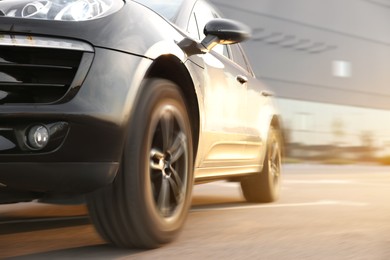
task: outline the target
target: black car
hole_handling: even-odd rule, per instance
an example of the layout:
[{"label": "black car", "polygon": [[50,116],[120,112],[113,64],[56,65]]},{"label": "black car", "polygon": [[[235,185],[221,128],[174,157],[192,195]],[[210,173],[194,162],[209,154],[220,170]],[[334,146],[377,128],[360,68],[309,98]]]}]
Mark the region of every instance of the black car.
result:
[{"label": "black car", "polygon": [[173,0],[169,1],[141,0],[1,0],[0,5],[0,204],[35,200],[52,201],[83,196],[86,200],[92,221],[101,236],[109,242],[122,247],[154,248],[172,240],[182,227],[189,210],[192,185],[221,179],[240,182],[244,196],[250,202],[271,202],[278,198],[281,163],[281,124],[269,90],[256,79],[239,43],[249,37],[249,29],[240,23],[221,18],[215,9],[203,0]]}]

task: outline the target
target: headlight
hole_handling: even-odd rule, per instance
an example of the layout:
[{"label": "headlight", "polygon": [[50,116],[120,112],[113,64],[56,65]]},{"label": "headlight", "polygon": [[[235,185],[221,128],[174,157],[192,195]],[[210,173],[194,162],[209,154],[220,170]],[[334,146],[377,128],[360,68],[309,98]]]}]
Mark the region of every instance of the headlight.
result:
[{"label": "headlight", "polygon": [[28,18],[69,21],[80,21],[89,20],[103,16],[111,12],[116,7],[123,5],[123,1],[117,0],[4,0],[0,2],[0,16]]}]

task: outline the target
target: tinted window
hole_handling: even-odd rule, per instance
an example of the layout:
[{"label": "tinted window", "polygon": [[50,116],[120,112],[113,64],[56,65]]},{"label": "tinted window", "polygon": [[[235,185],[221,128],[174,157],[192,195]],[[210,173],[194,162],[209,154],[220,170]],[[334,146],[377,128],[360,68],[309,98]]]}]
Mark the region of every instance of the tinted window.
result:
[{"label": "tinted window", "polygon": [[210,7],[205,3],[201,1],[198,1],[195,6],[194,9],[195,16],[199,31],[200,38],[203,39],[205,36],[203,32],[204,26],[205,28],[206,23],[215,18],[215,16],[213,12]]},{"label": "tinted window", "polygon": [[183,0],[134,0],[137,2],[153,10],[157,13],[171,21],[174,21],[182,3],[183,3]]},{"label": "tinted window", "polygon": [[233,61],[251,74],[252,74],[251,70],[250,69],[246,58],[239,44],[233,44],[232,46],[231,44],[231,49],[233,57],[232,56]]},{"label": "tinted window", "polygon": [[187,32],[194,38],[200,40],[200,37],[197,23],[195,15],[195,13],[192,13],[188,24]]}]

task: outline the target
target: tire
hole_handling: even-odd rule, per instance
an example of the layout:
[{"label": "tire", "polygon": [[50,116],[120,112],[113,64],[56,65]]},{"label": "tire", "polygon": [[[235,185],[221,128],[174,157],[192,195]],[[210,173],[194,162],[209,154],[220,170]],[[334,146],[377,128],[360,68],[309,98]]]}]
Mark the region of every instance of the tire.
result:
[{"label": "tire", "polygon": [[243,194],[245,198],[248,202],[256,202],[260,203],[273,202],[279,198],[280,188],[281,159],[281,143],[280,132],[274,128],[272,126],[269,131],[268,137],[265,157],[262,171],[255,175],[249,176],[241,180],[241,186]]},{"label": "tire", "polygon": [[190,206],[193,181],[193,147],[191,129],[187,111],[184,100],[178,87],[172,82],[160,79],[149,79],[144,81],[143,88],[129,127],[129,131],[123,153],[120,169],[114,182],[109,186],[87,196],[87,203],[92,221],[100,235],[107,241],[119,247],[132,248],[155,248],[172,241],[183,227]]}]

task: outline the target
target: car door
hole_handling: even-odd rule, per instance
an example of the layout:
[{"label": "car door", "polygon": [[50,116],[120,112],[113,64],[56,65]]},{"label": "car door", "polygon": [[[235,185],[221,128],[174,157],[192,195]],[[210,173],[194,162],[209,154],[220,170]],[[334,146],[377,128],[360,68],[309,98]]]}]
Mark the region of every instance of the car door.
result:
[{"label": "car door", "polygon": [[239,44],[231,45],[231,53],[233,61],[240,67],[243,77],[246,77],[246,107],[248,111],[245,115],[247,134],[245,150],[244,152],[247,159],[247,163],[252,165],[261,164],[264,153],[263,155],[267,137],[267,131],[269,128],[270,118],[268,118],[271,113],[266,109],[270,109],[269,103],[270,101],[269,96],[273,95],[260,81],[256,79],[251,69],[247,59],[240,45]]},{"label": "car door", "polygon": [[[204,119],[202,133],[202,141],[201,146],[202,148],[197,155],[201,157],[199,167],[204,169],[216,167],[223,167],[240,166],[245,159],[245,149],[247,137],[246,120],[246,115],[247,111],[246,104],[246,84],[236,77],[243,73],[229,60],[229,49],[223,45],[216,46],[210,53],[189,57],[193,62],[199,65],[203,68],[203,75],[201,85],[203,97]],[[188,29],[189,33],[196,38],[200,39],[204,38],[203,29],[206,23],[216,17],[216,15],[211,7],[202,1],[198,1],[195,6],[189,22]]]}]

